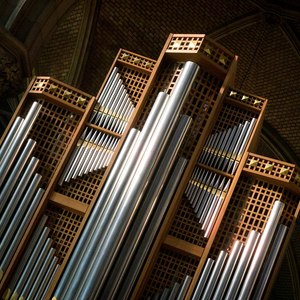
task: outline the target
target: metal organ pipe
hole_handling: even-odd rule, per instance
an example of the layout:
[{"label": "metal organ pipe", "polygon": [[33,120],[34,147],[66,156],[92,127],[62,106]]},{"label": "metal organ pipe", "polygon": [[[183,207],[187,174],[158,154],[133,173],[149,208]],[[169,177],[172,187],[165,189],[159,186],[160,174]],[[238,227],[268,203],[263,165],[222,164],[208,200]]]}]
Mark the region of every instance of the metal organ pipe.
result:
[{"label": "metal organ pipe", "polygon": [[229,300],[235,299],[242,281],[244,277],[252,257],[256,247],[260,235],[257,231],[252,230],[249,235],[245,245],[245,247],[240,258],[236,269],[234,273],[228,289],[225,295],[224,299]]},{"label": "metal organ pipe", "polygon": [[277,225],[281,216],[284,207],[284,203],[279,201],[275,201],[270,215],[255,252],[250,266],[248,271],[240,293],[239,294],[239,300],[249,299],[256,280],[258,276],[265,257],[273,236]]},{"label": "metal organ pipe", "polygon": [[160,193],[169,173],[179,149],[191,122],[191,118],[183,115],[175,131],[159,166],[155,172],[155,176],[151,183],[148,191],[146,194],[140,209],[129,233],[120,252],[119,257],[110,276],[110,279],[106,289],[100,294],[108,299],[113,298],[112,294],[116,288],[120,283],[121,278],[125,275],[129,264],[141,238],[149,219],[158,199],[159,193]]},{"label": "metal organ pipe", "polygon": [[10,144],[5,156],[1,162],[0,167],[0,184],[1,186],[10,168],[20,149],[29,132],[41,109],[42,105],[34,101],[30,109],[21,125],[19,129],[14,136],[13,140]]},{"label": "metal organ pipe", "polygon": [[201,299],[205,300],[209,300],[213,292],[218,279],[222,271],[223,267],[228,255],[226,251],[220,251],[220,252],[216,261],[213,268],[208,281],[206,285],[205,289],[202,296],[201,295]]},{"label": "metal organ pipe", "polygon": [[201,298],[200,297],[202,294],[205,288],[206,283],[208,279],[212,269],[215,262],[213,259],[209,258],[208,258],[206,262],[205,266],[202,272],[200,279],[199,279],[196,287],[192,297],[192,300],[196,300]]},{"label": "metal organ pipe", "polygon": [[1,146],[0,151],[0,165],[9,148],[11,143],[12,143],[15,136],[17,132],[21,126],[24,120],[24,119],[18,116],[15,120],[13,124]]},{"label": "metal organ pipe", "polygon": [[20,178],[19,178],[21,174],[22,173],[27,161],[29,158],[36,144],[36,142],[31,139],[29,139],[16,164],[8,178],[0,194],[0,213],[7,202],[11,193],[15,186],[15,185]]},{"label": "metal organ pipe", "polygon": [[139,135],[139,131],[135,129],[131,129],[119,153],[107,179],[99,198],[96,203],[90,218],[85,227],[72,254],[58,285],[55,291],[55,298],[60,299],[64,299],[63,297],[69,286],[77,268],[86,250],[88,244],[90,240],[91,236],[94,232],[99,221],[97,222],[98,215],[103,213],[107,205],[106,199],[109,197],[114,189],[117,182],[133,148]]},{"label": "metal organ pipe", "polygon": [[272,247],[270,252],[266,260],[260,273],[253,298],[254,300],[258,300],[262,299],[263,293],[270,275],[277,257],[283,242],[285,235],[288,230],[287,226],[281,224],[281,225],[278,226],[276,235],[272,244]]},{"label": "metal organ pipe", "polygon": [[109,269],[110,262],[120,246],[134,214],[140,202],[141,196],[144,192],[157,161],[161,155],[161,152],[164,146],[176,119],[197,73],[199,68],[197,64],[191,62],[187,62],[184,67],[180,75],[169,100],[164,108],[164,112],[158,122],[154,132],[149,141],[149,144],[142,147],[143,158],[135,169],[134,176],[131,181],[126,193],[122,193],[124,197],[116,215],[98,253],[95,258],[88,273],[89,278],[82,286],[82,291],[78,294],[79,298],[87,298],[95,296],[100,288]]},{"label": "metal organ pipe", "polygon": [[[97,293],[107,275],[107,268],[111,268],[113,262],[120,248],[121,244],[140,203],[143,194],[153,173],[154,169],[158,162],[158,158],[162,155],[162,150],[164,146],[190,88],[199,68],[197,65],[191,62],[187,62],[184,67],[179,77],[171,95],[165,107],[158,110],[159,114],[151,111],[129,160],[120,177],[116,186],[112,191],[112,193],[106,200],[108,203],[100,216],[96,209],[93,211],[90,220],[97,224],[95,229],[92,233],[87,232],[88,247],[86,249],[86,254],[78,264],[77,268],[71,272],[71,281],[61,294],[63,299],[70,299],[94,297]],[[158,97],[165,97],[164,93],[160,93]],[[152,119],[152,124],[147,120]],[[150,128],[146,128],[150,123]],[[93,217],[95,211],[95,220]]]},{"label": "metal organ pipe", "polygon": [[187,163],[186,159],[181,157],[176,164],[167,183],[161,196],[158,204],[146,230],[136,254],[135,255],[120,290],[119,294],[127,298],[137,278],[142,265],[146,258],[147,254],[154,239],[157,231],[160,225],[174,193]]},{"label": "metal organ pipe", "polygon": [[229,281],[234,271],[235,267],[238,262],[239,257],[243,247],[243,245],[240,241],[236,240],[232,248],[232,250],[227,261],[215,291],[213,296],[213,300],[221,300],[229,283]]},{"label": "metal organ pipe", "polygon": [[82,273],[89,277],[87,269],[91,267],[92,262],[95,258],[95,256],[101,249],[102,242],[105,240],[106,236],[112,225],[114,216],[120,208],[122,202],[121,201],[128,188],[137,166],[137,163],[141,160],[143,151],[149,143],[150,138],[155,130],[158,121],[156,117],[157,115],[161,115],[167,95],[164,93],[160,93],[154,106],[150,113],[148,118],[144,126],[143,131],[139,136],[137,141],[132,150],[117,181],[108,198],[104,199],[107,205],[101,214],[95,212],[96,223],[95,230],[92,235],[87,232],[90,237],[89,238],[88,253],[82,259],[78,267],[77,274],[75,274],[74,278],[70,284],[70,288],[68,289],[66,297],[74,298],[75,297],[74,293],[79,290],[78,286],[83,284]]}]

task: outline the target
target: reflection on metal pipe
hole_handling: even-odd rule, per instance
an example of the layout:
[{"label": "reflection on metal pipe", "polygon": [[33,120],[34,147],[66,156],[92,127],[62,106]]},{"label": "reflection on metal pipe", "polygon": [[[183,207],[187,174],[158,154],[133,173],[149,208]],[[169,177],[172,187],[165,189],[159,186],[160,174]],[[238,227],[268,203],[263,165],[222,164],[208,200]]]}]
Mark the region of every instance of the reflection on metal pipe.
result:
[{"label": "reflection on metal pipe", "polygon": [[198,281],[196,288],[192,297],[192,300],[199,300],[205,288],[206,283],[209,277],[215,261],[213,259],[209,258],[208,258],[206,262],[205,266],[201,274],[201,276],[199,280]]},{"label": "reflection on metal pipe", "polygon": [[[28,205],[20,206],[15,216],[11,222],[3,239],[1,243],[1,249],[7,249],[4,258],[1,262],[1,270],[6,270],[24,234],[41,199],[44,192],[44,189],[39,189],[34,198],[31,202],[28,209]],[[18,218],[18,214],[19,214],[21,221],[19,222]],[[27,199],[31,201],[31,197]],[[22,213],[21,210],[25,210]],[[7,241],[8,247],[6,244]],[[3,242],[3,248],[2,246]]]},{"label": "reflection on metal pipe", "polygon": [[3,160],[1,161],[0,168],[0,184],[1,186],[12,164],[18,153],[32,126],[35,121],[42,106],[42,105],[36,102],[34,102],[31,107],[24,120],[24,121],[17,132],[12,143],[10,145]]},{"label": "reflection on metal pipe", "polygon": [[49,238],[48,238],[36,262],[28,278],[27,279],[25,284],[20,294],[20,298],[26,299],[27,298],[30,291],[35,280],[36,280],[36,276],[38,275],[38,271],[40,270],[41,266],[47,255],[50,250],[51,244],[52,244],[52,240]]},{"label": "reflection on metal pipe", "polygon": [[206,300],[210,299],[210,298],[213,293],[215,287],[222,271],[224,265],[228,255],[226,251],[220,251],[218,257],[210,275],[201,299]]},{"label": "reflection on metal pipe", "polygon": [[134,222],[127,236],[121,251],[112,271],[105,290],[101,292],[102,296],[108,299],[113,298],[112,292],[113,293],[125,274],[133,256],[139,244],[140,240],[158,200],[158,196],[162,189],[172,166],[179,149],[191,122],[191,118],[186,116],[182,116],[167,148],[160,164],[155,172],[155,175],[151,182],[150,186],[143,200]]},{"label": "reflection on metal pipe", "polygon": [[226,300],[230,300],[235,299],[244,276],[247,270],[249,264],[251,260],[252,256],[255,251],[256,247],[260,234],[253,230],[250,233],[245,245],[245,247],[242,253],[241,257],[239,261],[228,289],[226,293],[225,298]]},{"label": "reflection on metal pipe", "polygon": [[235,269],[237,263],[239,259],[240,254],[242,250],[243,245],[240,241],[236,240],[233,246],[230,254],[221,276],[213,296],[213,300],[221,300],[229,283],[231,277]]},{"label": "reflection on metal pipe", "polygon": [[42,295],[46,289],[48,282],[49,282],[53,281],[50,279],[54,273],[55,268],[58,267],[58,258],[54,256],[47,271],[45,275],[42,279],[42,281],[38,288],[37,292],[34,298],[34,300],[37,300],[44,299],[44,297],[42,297]]},{"label": "reflection on metal pipe", "polygon": [[183,300],[186,294],[192,280],[192,277],[188,275],[185,278],[178,295],[177,298],[177,300]]},{"label": "reflection on metal pipe", "polygon": [[288,229],[287,226],[281,224],[281,225],[278,226],[276,235],[273,242],[272,243],[272,247],[270,252],[267,258],[259,275],[258,281],[256,285],[255,294],[254,292],[253,300],[258,300],[262,299],[263,293],[267,284],[270,275],[281,247],[285,236]]},{"label": "reflection on metal pipe", "polygon": [[184,171],[187,161],[185,158],[180,157],[173,170],[166,186],[159,200],[158,205],[150,222],[146,230],[136,254],[135,255],[126,276],[123,281],[119,294],[124,296],[124,299],[128,297],[138,276],[140,270],[147,256],[147,254],[153,241],[171,200]]},{"label": "reflection on metal pipe", "polygon": [[14,139],[17,132],[20,128],[24,120],[24,119],[18,116],[16,118],[3,143],[1,146],[0,151],[0,164],[1,164],[4,157]]},{"label": "reflection on metal pipe", "polygon": [[116,216],[112,221],[108,232],[94,261],[90,266],[89,277],[82,286],[82,291],[78,294],[79,298],[94,297],[101,288],[101,286],[110,269],[111,264],[123,240],[139,204],[141,200],[141,197],[145,190],[159,158],[162,150],[177,117],[199,68],[195,63],[187,62],[175,86],[169,100],[166,105],[164,112],[158,122],[157,127],[148,145],[144,146],[142,151],[143,155],[143,159],[139,162],[129,187],[126,193]]},{"label": "reflection on metal pipe", "polygon": [[175,282],[173,286],[169,296],[168,299],[169,300],[175,300],[177,299],[177,295],[179,291],[180,285],[178,282]]},{"label": "reflection on metal pipe", "polygon": [[96,203],[92,214],[90,217],[91,221],[87,222],[83,233],[80,237],[76,247],[73,252],[57,287],[54,294],[57,299],[63,299],[66,292],[71,282],[72,277],[75,275],[74,270],[76,270],[85,252],[92,233],[94,232],[97,225],[97,217],[101,215],[105,209],[108,204],[106,200],[111,194],[114,189],[117,182],[136,142],[139,135],[139,131],[135,129],[131,129],[112,167],[109,175],[98,199]]},{"label": "reflection on metal pipe", "polygon": [[[36,170],[39,163],[38,159],[34,157],[32,157],[23,174],[18,184],[15,188],[13,193],[11,197],[1,204],[1,213],[4,209],[5,210],[2,215],[0,223],[0,236],[1,236],[10,217],[11,217],[12,213],[26,188],[26,187],[35,171]],[[5,208],[4,206],[5,202],[6,202],[10,199],[9,203]]]},{"label": "reflection on metal pipe", "polygon": [[284,203],[279,201],[275,201],[268,220],[260,240],[258,244],[257,249],[254,254],[253,259],[250,266],[240,292],[239,297],[240,300],[249,299],[254,286],[256,280],[258,276],[268,249],[275,231],[277,225],[281,216],[284,207]]},{"label": "reflection on metal pipe", "polygon": [[8,288],[6,292],[6,298],[5,300],[9,299],[9,296],[16,286],[17,283],[20,278],[23,271],[33,251],[34,247],[35,247],[42,232],[44,227],[47,220],[47,216],[43,215],[32,236],[28,245],[27,246],[25,251],[19,263],[15,269],[14,273],[8,285]]},{"label": "reflection on metal pipe", "polygon": [[51,248],[46,257],[42,262],[42,266],[41,267],[38,271],[38,273],[34,281],[32,286],[29,291],[28,298],[29,299],[33,299],[38,290],[38,289],[42,282],[43,277],[44,278],[49,267],[52,259],[55,253],[55,252],[54,248]]},{"label": "reflection on metal pipe", "polygon": [[[27,190],[24,195],[19,195],[23,197],[22,198],[20,203],[17,202],[15,205],[9,205],[5,212],[1,221],[1,235],[3,234],[0,249],[0,253],[5,250],[8,245],[7,243],[10,241],[25,214],[27,209],[30,204],[30,202],[36,191],[42,177],[40,174],[35,174],[30,184],[27,188]],[[13,197],[12,200],[9,204],[11,204],[14,199]],[[18,204],[18,206],[15,212],[14,210]],[[2,258],[2,254],[0,254],[0,259]],[[8,229],[5,228],[8,226]]]},{"label": "reflection on metal pipe", "polygon": [[26,282],[32,271],[42,249],[47,239],[50,229],[46,227],[47,228],[44,228],[42,233],[25,267],[18,281],[16,286],[13,291],[12,298],[17,299],[19,296]]},{"label": "reflection on metal pipe", "polygon": [[26,145],[13,169],[6,182],[0,194],[0,213],[5,206],[8,200],[9,196],[13,190],[15,186],[15,185],[20,178],[19,178],[36,144],[36,142],[30,139],[29,139],[26,144]]}]

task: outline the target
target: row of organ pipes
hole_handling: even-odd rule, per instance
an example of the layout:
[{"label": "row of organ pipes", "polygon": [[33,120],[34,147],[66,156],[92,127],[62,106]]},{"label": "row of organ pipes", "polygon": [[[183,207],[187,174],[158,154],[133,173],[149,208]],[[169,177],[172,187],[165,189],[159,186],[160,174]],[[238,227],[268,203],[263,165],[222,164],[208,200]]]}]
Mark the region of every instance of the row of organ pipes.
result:
[{"label": "row of organ pipes", "polygon": [[[100,194],[53,294],[53,300],[90,299],[128,299],[141,270],[162,221],[188,162],[186,158],[179,156],[179,151],[192,121],[191,117],[179,114],[199,70],[199,66],[195,62],[187,61],[170,95],[163,91],[159,92],[142,130],[131,128],[117,156]],[[37,142],[27,138],[42,105],[34,101],[25,118],[17,117],[0,149],[0,179],[1,237],[0,254],[1,276],[5,271],[22,235],[44,192],[39,186],[41,175],[35,172],[40,161],[31,155]],[[231,251],[222,250],[216,259],[207,258],[191,299],[249,299],[256,283],[254,298],[260,300],[288,227],[278,224],[284,204],[276,200],[263,233],[251,231],[245,244],[237,239],[233,244]],[[256,119],[251,120],[209,135],[186,187],[185,194],[198,219],[205,238],[209,238],[232,179],[214,172],[206,166],[231,174],[235,172],[239,161],[255,125]],[[119,135],[123,134],[135,109],[116,67],[111,73],[87,123],[104,128],[115,134],[110,134],[87,125],[84,130],[60,177],[58,184],[62,185],[81,176],[108,166],[120,139]],[[47,225],[47,216],[43,215],[10,280],[3,299],[43,299],[59,267]],[[148,299],[183,299],[192,279],[188,274],[182,282],[176,282]]]}]

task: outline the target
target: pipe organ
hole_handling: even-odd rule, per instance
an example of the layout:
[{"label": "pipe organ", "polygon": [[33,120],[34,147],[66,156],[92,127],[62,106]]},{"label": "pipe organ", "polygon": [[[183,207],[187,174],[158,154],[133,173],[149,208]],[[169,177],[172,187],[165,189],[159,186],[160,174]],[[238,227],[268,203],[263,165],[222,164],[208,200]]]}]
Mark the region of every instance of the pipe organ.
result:
[{"label": "pipe organ", "polygon": [[37,77],[33,79],[1,140],[0,156],[1,212],[0,291],[3,299],[242,299],[260,299],[267,298],[299,213],[300,175],[297,165],[254,154],[267,103],[266,99],[233,88],[238,57],[206,36],[199,34],[170,34],[158,59],[153,60],[123,49],[119,51],[98,94],[94,97],[50,77]]}]

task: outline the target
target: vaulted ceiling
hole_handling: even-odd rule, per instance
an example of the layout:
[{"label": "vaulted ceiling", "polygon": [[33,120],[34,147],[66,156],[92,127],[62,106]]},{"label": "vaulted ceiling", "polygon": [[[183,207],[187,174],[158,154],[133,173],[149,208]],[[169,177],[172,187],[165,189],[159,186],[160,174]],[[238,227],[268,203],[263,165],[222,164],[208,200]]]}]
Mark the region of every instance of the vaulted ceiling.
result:
[{"label": "vaulted ceiling", "polygon": [[[0,0],[0,128],[4,129],[28,81],[34,74],[51,76],[76,86],[89,93],[96,95],[107,72],[119,48],[124,48],[152,58],[157,58],[169,33],[205,33],[239,56],[237,76],[235,86],[246,91],[269,99],[259,150],[262,154],[300,164],[300,0],[209,0],[138,1],[128,0],[72,0],[57,1],[53,0],[24,0],[16,1]],[[285,290],[280,289],[275,285],[273,299],[291,299],[300,295],[299,278],[300,256],[299,229],[298,225],[287,254],[280,278],[284,278]]]}]

